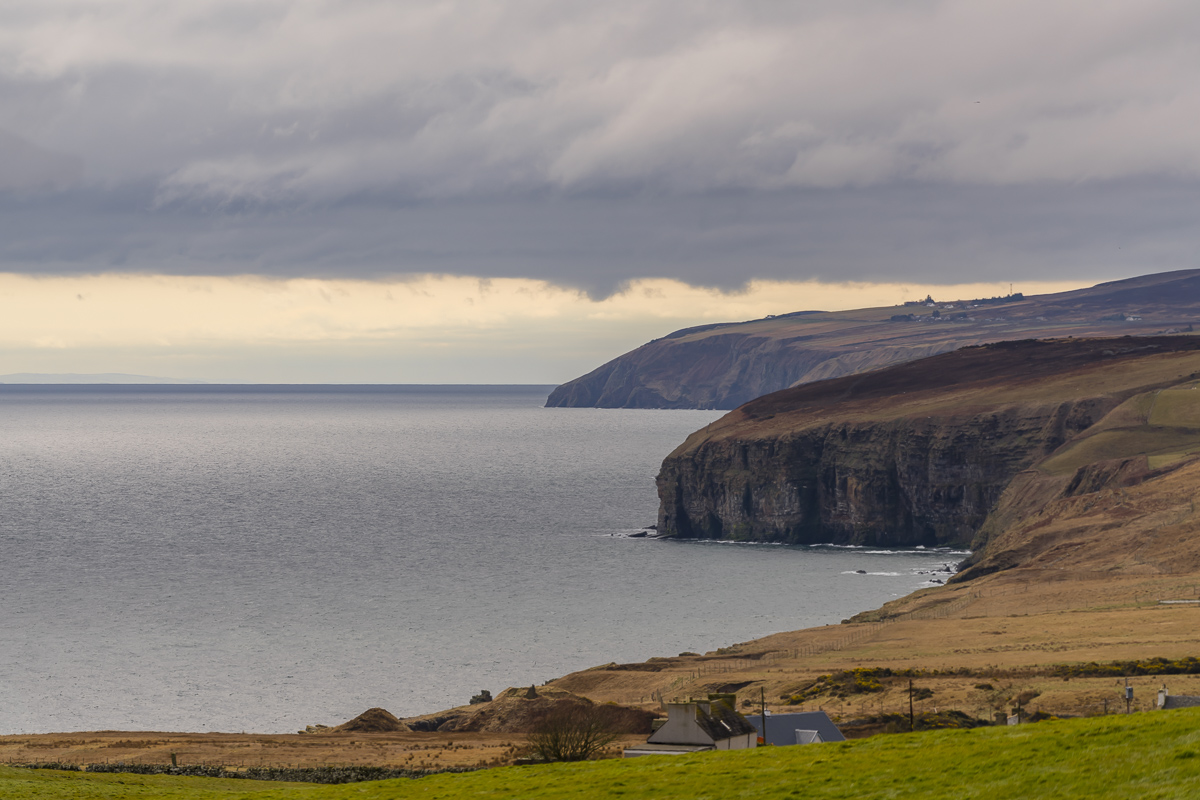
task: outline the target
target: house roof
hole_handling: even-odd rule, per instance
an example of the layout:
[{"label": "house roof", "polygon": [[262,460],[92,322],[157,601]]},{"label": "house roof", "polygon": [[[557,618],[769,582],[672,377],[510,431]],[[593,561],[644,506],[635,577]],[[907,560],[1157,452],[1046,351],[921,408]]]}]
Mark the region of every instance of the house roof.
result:
[{"label": "house roof", "polygon": [[687,754],[697,752],[711,751],[715,749],[712,745],[687,745],[647,743],[624,748],[623,755],[627,757],[642,755],[667,754]]},{"label": "house roof", "polygon": [[1200,707],[1200,696],[1169,695],[1164,699],[1163,710],[1183,708]]},{"label": "house roof", "polygon": [[761,715],[747,715],[746,719],[753,725],[767,744],[779,746],[796,744],[795,730],[817,730],[823,742],[845,742],[845,738],[827,714],[822,711],[777,714],[767,714],[767,735],[763,736],[762,731]]},{"label": "house roof", "polygon": [[714,742],[741,735],[753,734],[757,735],[757,730],[746,718],[725,702],[714,701],[709,704],[709,712],[704,714],[703,705],[697,710],[697,723],[706,734],[711,737]]}]

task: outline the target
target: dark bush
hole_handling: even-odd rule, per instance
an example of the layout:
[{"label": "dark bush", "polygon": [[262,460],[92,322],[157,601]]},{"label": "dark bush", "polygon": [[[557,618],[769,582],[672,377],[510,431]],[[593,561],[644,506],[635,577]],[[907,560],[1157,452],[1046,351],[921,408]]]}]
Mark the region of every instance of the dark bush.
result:
[{"label": "dark bush", "polygon": [[608,707],[579,703],[561,704],[548,714],[535,728],[529,737],[529,744],[534,755],[545,761],[583,761],[592,757],[617,738],[613,723],[613,714]]},{"label": "dark bush", "polygon": [[1191,656],[1172,660],[1160,657],[1131,661],[1117,661],[1102,663],[1092,662],[1074,665],[1059,665],[1054,668],[1053,674],[1060,677],[1127,677],[1143,675],[1200,674],[1200,659]]}]

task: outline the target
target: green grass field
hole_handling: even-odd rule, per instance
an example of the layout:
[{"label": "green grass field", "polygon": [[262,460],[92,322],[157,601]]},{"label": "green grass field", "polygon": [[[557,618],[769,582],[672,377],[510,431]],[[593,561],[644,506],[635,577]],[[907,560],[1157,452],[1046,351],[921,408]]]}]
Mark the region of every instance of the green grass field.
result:
[{"label": "green grass field", "polygon": [[1200,431],[1190,431],[1185,429],[1145,426],[1135,429],[1124,429],[1103,431],[1074,442],[1039,465],[1040,469],[1051,474],[1070,474],[1083,466],[1103,460],[1125,458],[1143,454],[1150,456],[1168,456],[1176,460],[1192,453],[1200,451]]},{"label": "green grass field", "polygon": [[1193,388],[1176,389],[1158,391],[1148,419],[1149,424],[1159,426],[1169,426],[1193,428],[1200,428],[1200,390]]},{"label": "green grass field", "polygon": [[1039,468],[1051,474],[1069,474],[1081,467],[1101,460],[1125,458],[1141,454],[1147,454],[1150,468],[1155,469],[1165,466],[1200,451],[1200,390],[1191,388],[1194,384],[1190,383],[1184,388],[1174,388],[1138,395],[1122,404],[1080,438],[1040,464]]},{"label": "green grass field", "polygon": [[1024,726],[880,736],[847,743],[572,764],[501,768],[466,774],[331,786],[152,776],[69,773],[0,768],[0,797],[10,800],[37,798],[117,799],[148,798],[203,800],[333,798],[451,800],[478,798],[658,798],[673,800],[723,800],[759,798],[1043,798],[1099,798],[1153,800],[1200,798],[1200,709],[1038,723]]}]

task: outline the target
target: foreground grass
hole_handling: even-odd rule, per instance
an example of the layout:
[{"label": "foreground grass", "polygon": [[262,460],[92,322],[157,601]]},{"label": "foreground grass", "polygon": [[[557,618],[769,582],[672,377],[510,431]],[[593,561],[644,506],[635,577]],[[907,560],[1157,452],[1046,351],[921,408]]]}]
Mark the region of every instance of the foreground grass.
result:
[{"label": "foreground grass", "polygon": [[44,772],[0,767],[0,797],[13,800],[33,798],[78,798],[82,800],[156,798],[197,800],[393,799],[448,800],[462,798],[658,798],[683,800],[773,798],[1022,798],[1037,797],[1159,800],[1200,797],[1200,709],[1042,723],[1014,728],[992,728],[881,736],[849,743],[695,755],[648,757],[631,760],[494,769],[468,774],[332,786],[297,785],[233,780]]}]

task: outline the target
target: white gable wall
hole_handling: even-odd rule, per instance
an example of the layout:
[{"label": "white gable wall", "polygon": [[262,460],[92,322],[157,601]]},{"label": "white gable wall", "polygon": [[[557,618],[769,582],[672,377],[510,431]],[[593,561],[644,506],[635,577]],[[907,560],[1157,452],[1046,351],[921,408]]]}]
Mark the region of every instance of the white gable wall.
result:
[{"label": "white gable wall", "polygon": [[648,738],[647,743],[703,745],[710,745],[718,744],[697,724],[696,717],[698,710],[698,703],[669,703],[668,708],[668,720]]},{"label": "white gable wall", "polygon": [[715,743],[716,749],[721,750],[731,750],[752,748],[757,747],[757,737],[755,733],[749,733],[720,740]]},{"label": "white gable wall", "polygon": [[745,749],[757,747],[757,736],[755,732],[730,736],[726,738],[714,740],[697,722],[697,712],[709,713],[711,704],[700,702],[668,704],[668,717],[665,723],[647,739],[647,744],[703,745],[712,746],[719,750]]}]

